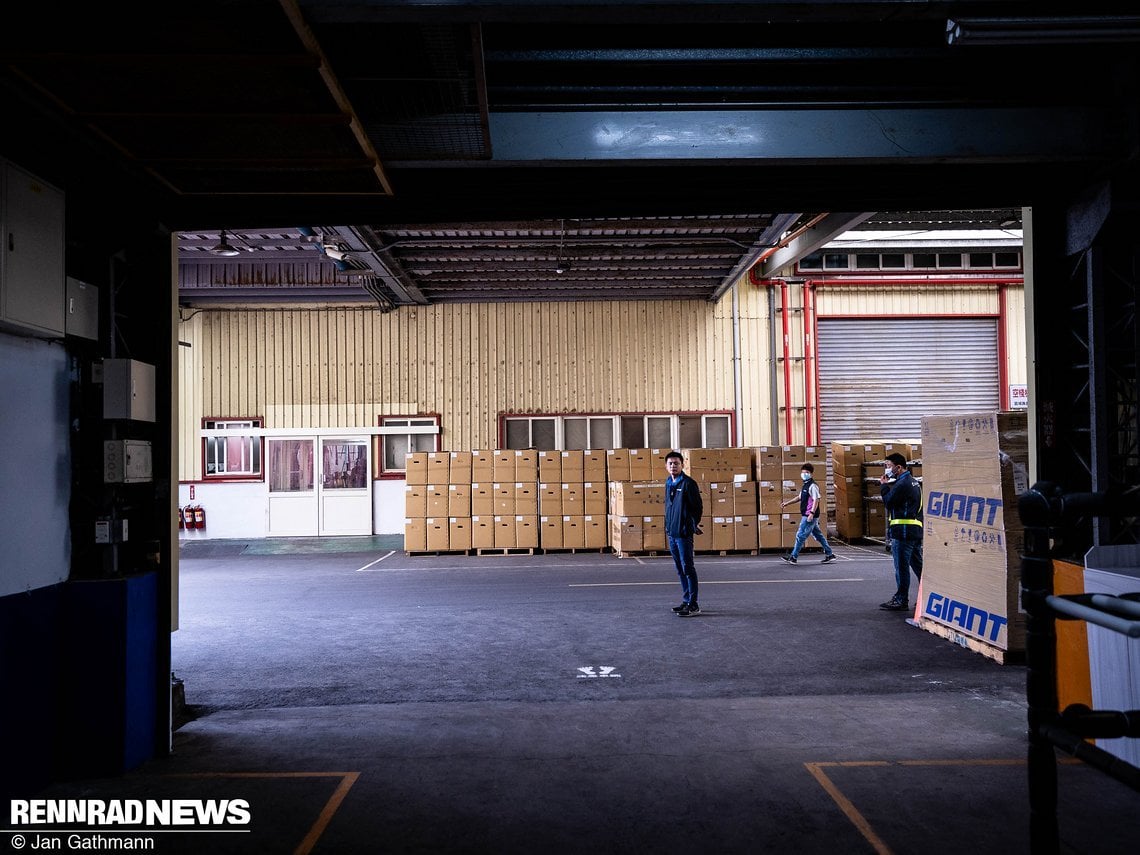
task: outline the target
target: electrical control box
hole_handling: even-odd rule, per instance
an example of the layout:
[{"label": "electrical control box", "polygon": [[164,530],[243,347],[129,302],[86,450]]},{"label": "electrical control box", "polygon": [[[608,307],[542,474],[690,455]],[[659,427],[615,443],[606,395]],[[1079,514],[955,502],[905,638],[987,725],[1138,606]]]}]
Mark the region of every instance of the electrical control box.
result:
[{"label": "electrical control box", "polygon": [[131,420],[149,422],[155,422],[155,366],[129,359],[108,359],[103,360],[103,414],[105,419]]},{"label": "electrical control box", "polygon": [[111,544],[128,542],[128,519],[117,519],[101,518],[96,520],[95,539],[96,544]]},{"label": "electrical control box", "polygon": [[152,481],[152,448],[149,442],[137,440],[105,440],[104,445],[104,483],[143,483]]}]

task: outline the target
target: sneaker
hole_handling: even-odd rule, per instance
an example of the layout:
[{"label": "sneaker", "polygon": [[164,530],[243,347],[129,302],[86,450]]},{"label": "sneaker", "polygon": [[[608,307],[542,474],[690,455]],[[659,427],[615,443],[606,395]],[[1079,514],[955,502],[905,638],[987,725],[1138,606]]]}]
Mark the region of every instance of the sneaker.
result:
[{"label": "sneaker", "polygon": [[836,554],[832,553],[825,556],[821,562],[822,564],[826,564],[832,562],[836,560]]},{"label": "sneaker", "polygon": [[688,607],[688,604],[684,602],[676,606],[672,607],[672,611],[676,613],[680,613],[680,612]]},{"label": "sneaker", "polygon": [[684,617],[696,615],[701,612],[699,605],[695,603],[692,603],[685,606],[676,613],[681,617]]},{"label": "sneaker", "polygon": [[788,563],[796,564],[798,559],[790,554],[785,554],[780,556],[782,560]]},{"label": "sneaker", "polygon": [[892,611],[900,611],[908,609],[908,601],[893,597],[892,599],[879,605],[880,609]]}]

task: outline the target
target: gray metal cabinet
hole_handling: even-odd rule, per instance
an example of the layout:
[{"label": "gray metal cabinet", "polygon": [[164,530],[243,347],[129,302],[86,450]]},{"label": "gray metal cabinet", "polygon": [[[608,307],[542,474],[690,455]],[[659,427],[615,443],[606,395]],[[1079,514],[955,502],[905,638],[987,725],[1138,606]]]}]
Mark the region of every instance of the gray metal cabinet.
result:
[{"label": "gray metal cabinet", "polygon": [[24,334],[47,338],[62,337],[65,329],[65,287],[64,193],[10,162],[0,160],[0,234],[3,240],[2,257],[0,261],[0,327]]}]

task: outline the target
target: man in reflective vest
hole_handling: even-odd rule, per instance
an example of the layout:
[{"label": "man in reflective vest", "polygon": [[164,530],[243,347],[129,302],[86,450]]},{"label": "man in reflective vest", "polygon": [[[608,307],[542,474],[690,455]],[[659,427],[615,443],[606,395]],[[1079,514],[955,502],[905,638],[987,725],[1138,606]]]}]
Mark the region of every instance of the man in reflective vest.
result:
[{"label": "man in reflective vest", "polygon": [[923,559],[922,555],[923,535],[921,487],[906,466],[906,460],[899,452],[888,455],[884,465],[884,473],[880,479],[882,497],[886,508],[888,531],[896,579],[896,591],[894,597],[879,605],[881,609],[893,611],[906,611],[909,606],[910,570],[914,571],[916,578],[921,578]]}]

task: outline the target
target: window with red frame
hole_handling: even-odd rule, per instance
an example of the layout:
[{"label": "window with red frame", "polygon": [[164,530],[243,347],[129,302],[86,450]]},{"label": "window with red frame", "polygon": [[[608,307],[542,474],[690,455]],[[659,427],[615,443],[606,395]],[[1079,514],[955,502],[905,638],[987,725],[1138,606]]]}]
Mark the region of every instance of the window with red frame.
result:
[{"label": "window with red frame", "polygon": [[204,438],[204,473],[206,478],[251,478],[260,477],[262,473],[262,438],[241,432],[262,427],[262,420],[258,418],[243,419],[205,419],[202,426],[208,430],[225,430],[234,432],[233,436],[213,436]]},{"label": "window with red frame", "polygon": [[[406,454],[413,452],[430,452],[439,450],[439,433],[431,434],[385,434],[381,438],[382,473],[402,474],[406,472]],[[439,426],[440,420],[438,416],[420,415],[418,416],[385,416],[380,418],[380,425],[384,427],[406,427]]]}]

